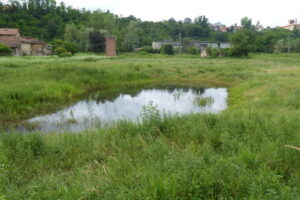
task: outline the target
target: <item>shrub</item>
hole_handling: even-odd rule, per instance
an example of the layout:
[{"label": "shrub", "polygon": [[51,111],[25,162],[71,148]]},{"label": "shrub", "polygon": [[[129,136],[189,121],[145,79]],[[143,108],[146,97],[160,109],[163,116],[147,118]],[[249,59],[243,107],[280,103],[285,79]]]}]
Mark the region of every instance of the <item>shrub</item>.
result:
[{"label": "shrub", "polygon": [[64,48],[73,55],[78,52],[78,50],[77,46],[72,43],[66,42],[64,42],[63,45]]},{"label": "shrub", "polygon": [[67,50],[66,49],[62,47],[59,47],[55,49],[55,54],[58,55],[62,54],[63,53],[67,53]]},{"label": "shrub", "polygon": [[199,49],[198,49],[194,47],[190,47],[190,49],[189,47],[187,52],[190,54],[194,55],[198,55],[200,53]]},{"label": "shrub", "polygon": [[58,55],[60,57],[71,57],[73,55],[69,52],[64,52]]},{"label": "shrub", "polygon": [[208,55],[212,57],[218,57],[219,55],[219,49],[210,47],[208,47],[207,50]]},{"label": "shrub", "polygon": [[174,55],[175,53],[173,46],[174,45],[168,44],[164,45],[161,47],[161,53],[163,54],[170,55]]},{"label": "shrub", "polygon": [[59,47],[55,49],[55,54],[60,57],[71,57],[72,55],[72,53],[68,52],[65,48]]},{"label": "shrub", "polygon": [[157,54],[161,53],[160,52],[160,50],[158,49],[154,49],[151,47],[144,47],[140,50],[148,53]]},{"label": "shrub", "polygon": [[71,53],[73,55],[78,52],[78,47],[72,43],[66,41],[60,40],[54,40],[53,43],[53,47],[54,49],[61,48],[65,49],[66,51]]},{"label": "shrub", "polygon": [[12,49],[3,44],[0,44],[0,56],[7,56],[12,55]]}]

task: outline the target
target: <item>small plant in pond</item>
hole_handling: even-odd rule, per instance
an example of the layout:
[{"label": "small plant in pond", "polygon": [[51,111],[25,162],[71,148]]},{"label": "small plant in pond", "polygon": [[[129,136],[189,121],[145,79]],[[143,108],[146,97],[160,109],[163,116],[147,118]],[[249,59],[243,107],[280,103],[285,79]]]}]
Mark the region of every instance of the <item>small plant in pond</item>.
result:
[{"label": "small plant in pond", "polygon": [[211,97],[196,97],[194,101],[194,103],[200,107],[209,106],[213,104],[214,103],[214,99]]},{"label": "small plant in pond", "polygon": [[157,105],[154,105],[153,101],[150,101],[148,104],[143,106],[142,115],[142,122],[147,125],[153,126],[157,126],[160,123],[161,119],[159,109],[158,110]]}]

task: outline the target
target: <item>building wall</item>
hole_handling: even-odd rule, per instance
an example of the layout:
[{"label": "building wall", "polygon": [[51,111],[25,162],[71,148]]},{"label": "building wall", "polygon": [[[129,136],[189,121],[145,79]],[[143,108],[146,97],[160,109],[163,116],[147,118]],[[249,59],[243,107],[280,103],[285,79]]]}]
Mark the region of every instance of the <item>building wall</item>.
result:
[{"label": "building wall", "polygon": [[43,44],[32,44],[31,47],[31,55],[38,56],[45,55],[45,45]]},{"label": "building wall", "polygon": [[13,56],[20,56],[20,49],[18,48],[12,48],[13,52],[12,53]]},{"label": "building wall", "polygon": [[106,55],[109,56],[116,56],[116,39],[113,37],[106,37]]},{"label": "building wall", "polygon": [[220,48],[222,49],[227,48],[231,48],[231,44],[229,43],[220,43]]},{"label": "building wall", "polygon": [[31,44],[27,43],[21,43],[21,51],[20,55],[23,56],[30,56],[31,54]]},{"label": "building wall", "polygon": [[161,42],[152,42],[152,48],[155,49],[161,49],[161,45],[162,47]]},{"label": "building wall", "polygon": [[161,49],[162,46],[168,44],[168,45],[172,45],[174,49],[176,49],[180,48],[180,43],[178,42],[163,42],[155,41],[153,42],[152,43],[152,48],[155,49]]}]

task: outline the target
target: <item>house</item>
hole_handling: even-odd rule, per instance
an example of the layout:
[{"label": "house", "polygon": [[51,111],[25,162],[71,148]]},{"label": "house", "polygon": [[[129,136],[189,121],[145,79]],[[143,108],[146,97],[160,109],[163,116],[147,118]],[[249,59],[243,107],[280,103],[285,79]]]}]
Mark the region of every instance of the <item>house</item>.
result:
[{"label": "house", "polygon": [[51,47],[46,43],[30,37],[22,36],[21,35],[19,31],[19,29],[5,28],[0,28],[0,43],[1,43],[9,47],[13,50],[13,55],[18,56],[28,56],[32,55],[36,56],[41,55],[47,55],[51,54]]},{"label": "house", "polygon": [[280,27],[291,31],[296,30],[300,30],[300,23],[298,23],[297,19],[293,20],[289,20],[288,22],[288,25]]},{"label": "house", "polygon": [[[220,48],[222,49],[226,48],[230,48],[232,44],[224,42],[219,43],[215,42],[193,42],[189,45],[192,47],[194,47],[201,50],[208,48],[208,47],[213,48]],[[155,49],[159,49],[163,46],[161,45],[170,44],[172,45],[174,49],[178,49],[181,45],[180,42],[167,42],[165,41],[161,42],[155,41],[153,42],[152,43],[152,48]]]},{"label": "house", "polygon": [[160,48],[164,45],[168,45],[166,44],[171,45],[172,45],[174,49],[176,49],[180,48],[181,45],[180,42],[168,41],[153,41],[152,44],[152,48],[155,49],[162,49]]},{"label": "house", "polygon": [[255,30],[260,32],[260,31],[264,30],[264,27],[260,24],[259,20],[254,27],[255,29]]},{"label": "house", "polygon": [[218,23],[211,24],[211,28],[215,31],[223,32],[227,32],[228,31],[228,27],[225,27],[227,26],[223,24],[220,22],[216,22]]}]

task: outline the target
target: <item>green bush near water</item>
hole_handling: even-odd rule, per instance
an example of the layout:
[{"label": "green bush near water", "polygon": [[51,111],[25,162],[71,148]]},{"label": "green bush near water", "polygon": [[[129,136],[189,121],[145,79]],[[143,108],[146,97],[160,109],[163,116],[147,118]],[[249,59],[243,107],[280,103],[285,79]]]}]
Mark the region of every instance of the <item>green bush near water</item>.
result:
[{"label": "green bush near water", "polygon": [[38,133],[26,134],[7,134],[2,131],[0,138],[0,199],[227,199],[300,199],[300,153],[283,145],[300,146],[299,87],[300,69],[299,54],[253,55],[248,59],[227,58],[211,59],[194,58],[190,55],[180,55],[172,57],[165,57],[161,55],[128,55],[113,59],[102,59],[98,56],[90,55],[79,55],[67,59],[51,57],[4,58],[0,62],[0,123],[2,127],[12,121],[16,122],[38,114],[45,114],[77,101],[81,95],[89,93],[94,89],[118,88],[127,84],[131,85],[150,84],[150,80],[172,84],[194,87],[229,87],[229,108],[219,115],[205,114],[197,114],[178,117],[168,117],[161,119],[154,105],[149,104],[144,109],[142,125],[124,121],[119,122],[116,126],[101,130],[85,131],[79,134],[53,134],[43,135]]}]

